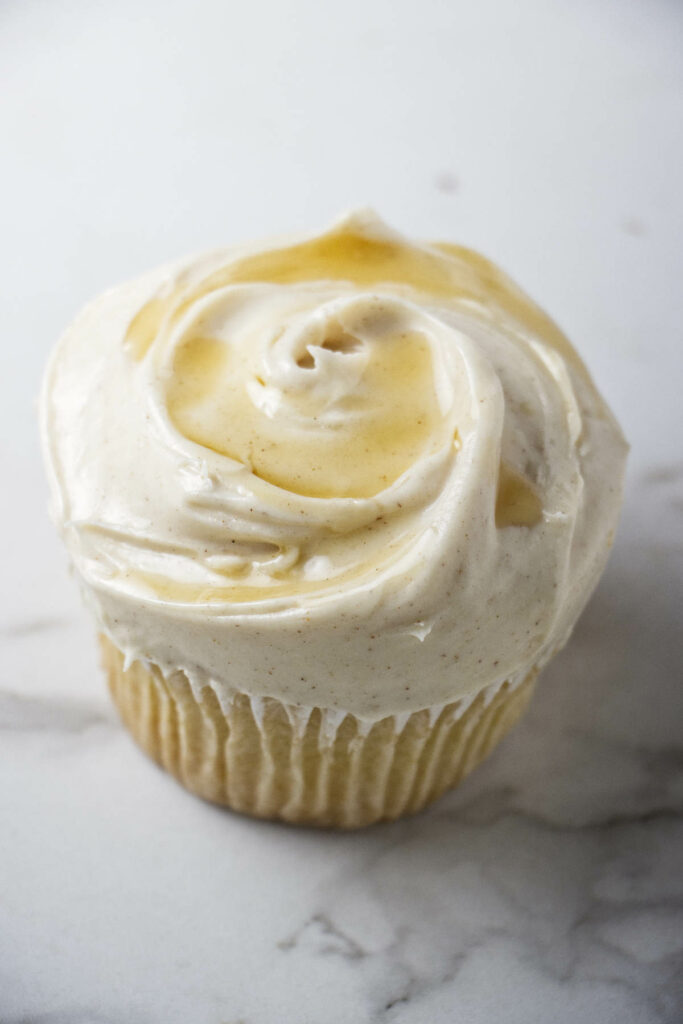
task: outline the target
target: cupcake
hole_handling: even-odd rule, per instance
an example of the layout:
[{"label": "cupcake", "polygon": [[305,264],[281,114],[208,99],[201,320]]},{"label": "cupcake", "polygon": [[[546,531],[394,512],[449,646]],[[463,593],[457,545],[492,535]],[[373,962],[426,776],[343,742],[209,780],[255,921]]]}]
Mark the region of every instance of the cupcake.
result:
[{"label": "cupcake", "polygon": [[566,641],[604,566],[616,526],[627,445],[579,357],[554,323],[490,262],[459,245],[413,243],[365,211],[343,218],[325,233],[220,250],[163,267],[102,295],[83,310],[62,338],[46,371],[41,403],[42,432],[51,490],[51,509],[100,636],[104,668],[114,702],[137,743],[193,793],[250,815],[324,826],[356,827],[416,811],[460,781],[492,749],[525,709],[541,668]]}]

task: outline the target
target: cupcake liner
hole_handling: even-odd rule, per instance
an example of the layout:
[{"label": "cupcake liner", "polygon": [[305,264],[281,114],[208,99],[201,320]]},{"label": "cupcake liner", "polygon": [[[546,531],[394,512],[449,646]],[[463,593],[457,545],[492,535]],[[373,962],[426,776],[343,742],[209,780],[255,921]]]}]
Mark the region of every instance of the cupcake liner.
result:
[{"label": "cupcake liner", "polygon": [[479,693],[475,698],[368,723],[353,716],[326,709],[293,707],[273,698],[253,698],[240,693],[224,708],[209,685],[196,696],[186,675],[181,671],[165,676],[157,666],[135,662],[127,666],[123,653],[106,637],[101,637],[102,657],[112,696],[122,719],[141,748],[190,791],[203,798],[253,816],[309,825],[354,828],[414,813],[457,784],[482,761],[519,718],[534,691],[536,669],[514,686],[508,681]]}]

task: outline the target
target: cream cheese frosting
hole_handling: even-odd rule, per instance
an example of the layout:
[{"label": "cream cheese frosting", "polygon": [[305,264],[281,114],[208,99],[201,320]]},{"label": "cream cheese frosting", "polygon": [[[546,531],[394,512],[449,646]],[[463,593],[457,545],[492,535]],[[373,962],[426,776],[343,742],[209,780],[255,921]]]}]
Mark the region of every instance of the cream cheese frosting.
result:
[{"label": "cream cheese frosting", "polygon": [[197,690],[210,684],[225,704],[235,692],[350,712],[367,719],[429,707],[472,694],[541,665],[564,643],[603,570],[617,520],[627,445],[579,358],[557,327],[491,263],[461,246],[413,244],[364,210],[341,219],[326,233],[222,250],[169,265],[106,293],[85,308],[62,338],[46,371],[41,404],[42,435],[49,470],[52,513],[100,627],[131,660],[151,661],[167,672],[182,668]]}]

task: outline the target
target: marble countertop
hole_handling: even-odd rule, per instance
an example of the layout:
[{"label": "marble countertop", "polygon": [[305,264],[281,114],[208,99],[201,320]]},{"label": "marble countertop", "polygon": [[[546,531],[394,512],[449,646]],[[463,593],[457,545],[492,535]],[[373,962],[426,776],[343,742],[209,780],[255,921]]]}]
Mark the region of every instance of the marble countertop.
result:
[{"label": "marble countertop", "polygon": [[[3,582],[0,612],[0,1023],[5,1024],[531,1024],[670,1024],[683,1019],[683,457],[681,453],[683,165],[683,7],[667,0],[454,3],[350,0],[336,9],[304,0],[287,4],[26,2],[0,10],[0,136],[3,141],[2,505]],[[192,799],[137,752],[107,701],[91,631],[47,516],[32,401],[48,349],[79,305],[101,288],[176,254],[276,230],[319,227],[348,205],[363,203],[410,233],[462,240],[500,261],[556,315],[580,348],[633,444],[621,530],[606,574],[566,650],[551,664],[523,723],[460,789],[414,819],[356,834],[315,833],[247,820]]]}]

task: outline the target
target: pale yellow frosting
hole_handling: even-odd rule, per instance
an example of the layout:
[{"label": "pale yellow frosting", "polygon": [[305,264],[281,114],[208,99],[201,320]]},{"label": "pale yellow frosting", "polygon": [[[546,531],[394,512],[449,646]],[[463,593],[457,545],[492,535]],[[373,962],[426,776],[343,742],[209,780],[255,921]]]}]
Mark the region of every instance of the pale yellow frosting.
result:
[{"label": "pale yellow frosting", "polygon": [[63,336],[46,374],[42,400],[42,429],[51,482],[52,510],[99,625],[129,657],[185,670],[195,687],[212,686],[225,703],[235,691],[352,712],[367,719],[444,703],[509,678],[520,678],[562,646],[601,573],[618,517],[626,442],[578,357],[558,328],[487,260],[461,247],[410,243],[367,212],[344,218],[323,235],[214,252],[161,269],[106,293],[86,308]]}]

